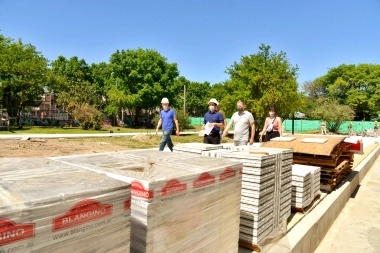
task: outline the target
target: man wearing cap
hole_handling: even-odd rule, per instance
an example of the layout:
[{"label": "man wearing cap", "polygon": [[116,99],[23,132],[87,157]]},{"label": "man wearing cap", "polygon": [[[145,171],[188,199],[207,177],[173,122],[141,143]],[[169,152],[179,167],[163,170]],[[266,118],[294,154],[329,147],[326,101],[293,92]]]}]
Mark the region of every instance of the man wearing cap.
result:
[{"label": "man wearing cap", "polygon": [[163,98],[161,102],[163,109],[160,113],[160,118],[157,125],[156,132],[156,136],[157,134],[160,126],[162,125],[162,130],[163,136],[159,146],[159,151],[163,151],[166,144],[167,144],[169,149],[173,152],[173,144],[170,136],[172,132],[173,128],[173,121],[175,122],[176,128],[176,134],[178,137],[179,133],[179,127],[175,112],[173,109],[169,108],[169,101],[167,98]]},{"label": "man wearing cap", "polygon": [[[237,103],[237,111],[232,115],[230,123],[228,124],[223,133],[223,138],[228,134],[228,130],[234,125],[234,146],[243,146],[247,145],[248,141],[251,146],[254,142],[255,130],[255,124],[253,116],[250,112],[246,111],[246,105],[244,101],[240,100]],[[249,139],[249,131],[251,128],[251,136]]]},{"label": "man wearing cap", "polygon": [[210,133],[209,134],[205,134],[204,137],[203,143],[210,144],[220,144],[220,138],[221,140],[220,131],[220,127],[224,127],[224,120],[222,115],[216,110],[216,106],[218,105],[218,101],[216,99],[212,98],[209,102],[209,111],[205,114],[204,119],[204,123],[202,127],[204,131],[207,124],[207,127],[212,127],[212,129]]}]

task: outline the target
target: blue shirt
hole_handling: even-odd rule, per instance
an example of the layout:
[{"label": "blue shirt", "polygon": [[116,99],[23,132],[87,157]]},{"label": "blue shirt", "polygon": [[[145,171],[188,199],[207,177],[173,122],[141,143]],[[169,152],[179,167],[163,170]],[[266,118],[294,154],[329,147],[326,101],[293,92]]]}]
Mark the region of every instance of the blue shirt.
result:
[{"label": "blue shirt", "polygon": [[175,112],[170,107],[167,111],[163,110],[161,110],[160,115],[160,117],[162,121],[162,130],[172,130],[173,128],[173,121],[176,116]]},{"label": "blue shirt", "polygon": [[[210,111],[206,113],[204,117],[204,124],[208,123],[206,122],[213,123],[224,123],[224,121],[223,117],[220,113],[216,111],[212,112],[211,113]],[[210,131],[213,133],[219,133],[220,131],[220,127],[216,126],[214,126],[214,128]]]}]

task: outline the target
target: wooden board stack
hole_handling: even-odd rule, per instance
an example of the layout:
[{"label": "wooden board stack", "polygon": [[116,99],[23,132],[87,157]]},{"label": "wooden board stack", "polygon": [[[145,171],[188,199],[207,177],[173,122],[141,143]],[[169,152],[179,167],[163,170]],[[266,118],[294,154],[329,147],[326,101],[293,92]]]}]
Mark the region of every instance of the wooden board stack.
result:
[{"label": "wooden board stack", "polygon": [[217,248],[219,252],[238,252],[241,179],[242,164],[225,159],[215,159],[203,157],[196,153],[170,153],[147,150],[140,150],[83,156],[69,157],[56,159],[69,164],[74,164],[83,168],[93,170],[132,184],[131,245],[131,252],[207,252],[212,248]]},{"label": "wooden board stack", "polygon": [[129,184],[95,173],[49,160],[41,159],[2,158],[0,162],[0,252],[37,252],[41,253],[59,252],[130,252],[130,216],[131,188]]},{"label": "wooden board stack", "polygon": [[320,189],[330,192],[351,172],[353,164],[354,154],[351,150],[353,144],[348,142],[344,142],[345,137],[324,136],[321,138],[317,138],[314,136],[299,136],[295,135],[293,140],[287,142],[281,141],[271,141],[263,144],[264,147],[283,148],[293,148],[293,163],[313,166],[317,166],[321,168],[321,172]]}]

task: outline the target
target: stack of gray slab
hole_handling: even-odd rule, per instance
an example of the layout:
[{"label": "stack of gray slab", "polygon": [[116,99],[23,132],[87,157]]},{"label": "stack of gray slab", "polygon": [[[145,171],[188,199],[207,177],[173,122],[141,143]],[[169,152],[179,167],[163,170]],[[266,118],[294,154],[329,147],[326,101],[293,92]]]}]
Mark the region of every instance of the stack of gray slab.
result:
[{"label": "stack of gray slab", "polygon": [[223,147],[222,145],[218,145],[199,143],[186,143],[184,144],[179,144],[175,146],[174,146],[173,150],[176,152],[184,152],[198,154],[202,154],[205,152],[211,151],[214,150],[222,149]]},{"label": "stack of gray slab", "polygon": [[274,213],[273,213],[275,181],[275,155],[263,155],[251,154],[247,151],[243,151],[241,152],[234,152],[222,154],[223,157],[233,160],[239,161],[243,163],[242,188],[241,206],[240,233],[240,240],[252,244],[258,244],[262,239],[273,231]]},{"label": "stack of gray slab", "polygon": [[42,253],[59,252],[130,252],[130,220],[131,188],[130,184],[116,180],[100,174],[80,169],[76,167],[44,159],[22,158],[2,158],[0,162],[0,252],[37,252]]},{"label": "stack of gray slab", "polygon": [[310,170],[307,170],[296,165],[293,165],[292,170],[292,196],[291,203],[293,208],[300,209],[304,208],[310,205],[311,201],[312,201],[311,196],[311,182],[312,182],[311,178],[311,174]]},{"label": "stack of gray slab", "polygon": [[271,148],[262,147],[258,148],[250,148],[250,152],[263,152],[267,153],[271,155],[275,155],[276,159],[275,168],[275,175],[274,206],[274,229],[281,225],[287,220],[291,213],[291,205],[292,177],[291,179],[292,173],[293,153],[291,149],[285,149]]},{"label": "stack of gray slab", "polygon": [[310,196],[312,202],[320,193],[320,182],[321,172],[321,168],[316,166],[302,165],[296,164],[292,166],[294,167],[310,171],[311,175],[310,187],[311,191],[310,190],[311,195]]},{"label": "stack of gray slab", "polygon": [[57,160],[101,173],[132,184],[131,245],[131,252],[207,252],[216,247],[218,252],[238,252],[241,180],[242,163],[223,159],[214,159],[202,156],[198,153],[181,153],[177,152],[169,153],[147,150],[138,150],[94,155],[58,158]]}]

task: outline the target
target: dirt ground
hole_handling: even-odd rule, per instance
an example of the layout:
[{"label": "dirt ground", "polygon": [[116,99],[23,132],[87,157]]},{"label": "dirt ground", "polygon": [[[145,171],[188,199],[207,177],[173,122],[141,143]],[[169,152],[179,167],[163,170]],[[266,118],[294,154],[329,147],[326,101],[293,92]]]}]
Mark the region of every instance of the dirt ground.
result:
[{"label": "dirt ground", "polygon": [[77,154],[85,154],[103,152],[108,152],[124,150],[135,148],[149,148],[158,147],[159,138],[155,136],[147,137],[149,136],[141,136],[137,137],[125,137],[91,138],[69,139],[33,139],[24,141],[18,140],[0,140],[0,157],[44,157],[61,156]]},{"label": "dirt ground", "polygon": [[[45,157],[62,156],[78,154],[87,154],[105,152],[111,152],[131,149],[146,148],[158,148],[161,136],[149,135],[137,135],[132,137],[115,137],[93,138],[89,138],[67,139],[63,138],[57,139],[33,139],[22,141],[24,140],[0,140],[0,157]],[[202,141],[201,137],[195,136],[181,136],[179,137],[171,137],[175,146],[177,143],[194,142],[200,142]]]}]

